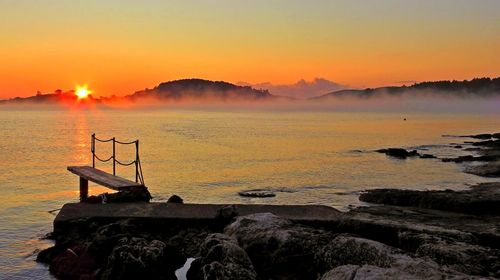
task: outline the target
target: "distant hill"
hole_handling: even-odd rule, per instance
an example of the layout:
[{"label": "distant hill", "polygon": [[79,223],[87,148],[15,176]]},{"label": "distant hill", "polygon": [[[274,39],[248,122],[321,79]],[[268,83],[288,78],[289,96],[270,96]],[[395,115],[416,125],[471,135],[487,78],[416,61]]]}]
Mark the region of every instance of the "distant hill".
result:
[{"label": "distant hill", "polygon": [[[69,104],[76,103],[78,99],[73,90],[65,92],[59,89],[51,93],[42,93],[38,92],[36,95],[27,97],[17,97],[5,100],[0,100],[0,104],[61,104]],[[94,99],[90,94],[88,98],[85,102],[88,103],[92,103],[99,102],[99,99]]]},{"label": "distant hill", "polygon": [[432,95],[456,97],[481,97],[500,96],[500,77],[498,78],[478,78],[470,80],[458,81],[440,81],[416,83],[410,86],[370,88],[359,90],[353,89],[336,91],[317,97],[310,99],[313,100],[317,100],[342,97],[353,97],[366,98],[384,96],[405,96],[410,95],[419,96]]},{"label": "distant hill", "polygon": [[165,82],[152,89],[146,89],[135,93],[126,97],[127,99],[138,100],[151,97],[169,100],[199,99],[230,100],[258,100],[274,98],[267,90],[258,90],[248,86],[240,86],[222,81],[212,81],[200,79],[184,79],[166,82]]}]

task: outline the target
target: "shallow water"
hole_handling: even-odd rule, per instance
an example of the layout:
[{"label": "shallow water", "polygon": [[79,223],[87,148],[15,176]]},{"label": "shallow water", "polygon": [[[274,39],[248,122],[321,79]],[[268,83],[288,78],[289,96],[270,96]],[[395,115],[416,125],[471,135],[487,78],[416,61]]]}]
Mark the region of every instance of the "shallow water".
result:
[{"label": "shallow water", "polygon": [[[361,205],[356,196],[360,190],[383,187],[421,189],[462,189],[472,184],[489,180],[460,172],[464,166],[427,159],[396,160],[370,151],[384,147],[416,147],[439,156],[455,156],[463,153],[458,149],[450,148],[447,144],[465,140],[440,136],[500,131],[500,115],[488,114],[458,114],[416,113],[403,115],[399,113],[359,113],[234,111],[144,110],[32,110],[0,109],[0,126],[2,130],[0,187],[2,191],[2,202],[0,208],[0,279],[17,279],[50,278],[47,268],[34,262],[35,250],[47,247],[50,243],[39,238],[51,231],[54,215],[47,211],[60,208],[64,203],[78,201],[78,178],[65,170],[67,165],[91,164],[90,135],[95,132],[101,138],[116,137],[122,140],[140,139],[141,159],[146,183],[157,201],[163,201],[175,193],[190,203],[262,203],[285,204],[325,204],[345,210],[350,205]],[[256,199],[239,197],[236,192],[256,188],[270,189],[278,192],[275,198]],[[126,161],[133,159],[133,149],[119,146],[117,152],[119,160]],[[99,143],[96,148],[98,155],[104,158],[110,155],[111,147]],[[118,168],[117,174],[133,179],[134,168]],[[101,193],[109,190],[91,185],[90,193]],[[99,164],[99,168],[110,171],[111,165]]]}]

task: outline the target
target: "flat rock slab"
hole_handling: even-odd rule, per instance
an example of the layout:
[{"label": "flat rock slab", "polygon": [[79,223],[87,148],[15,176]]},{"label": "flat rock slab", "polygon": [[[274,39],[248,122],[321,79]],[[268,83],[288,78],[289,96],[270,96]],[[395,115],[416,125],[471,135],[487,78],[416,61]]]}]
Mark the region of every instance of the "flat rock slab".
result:
[{"label": "flat rock slab", "polygon": [[343,213],[331,207],[320,205],[275,205],[253,204],[190,204],[168,203],[126,203],[104,204],[69,203],[64,205],[54,220],[54,230],[57,231],[73,221],[83,219],[100,219],[104,220],[135,219],[143,220],[147,222],[176,223],[185,223],[189,224],[198,223],[209,224],[215,221],[219,209],[232,205],[239,216],[257,213],[271,213],[293,221],[312,224],[338,220]]},{"label": "flat rock slab", "polygon": [[487,214],[492,215],[496,215],[500,214],[500,183],[482,183],[462,191],[442,190],[428,191],[424,191],[397,189],[374,189],[366,191],[360,195],[360,200],[366,202],[390,205],[406,206],[449,211],[470,214],[482,215]]},{"label": "flat rock slab", "polygon": [[376,224],[383,224],[401,227],[407,229],[407,228],[429,232],[449,232],[458,231],[476,234],[492,234],[500,238],[500,216],[489,216],[485,215],[477,216],[453,212],[429,209],[410,207],[405,207],[386,205],[376,205],[378,206],[360,207],[349,212],[347,215],[351,220],[361,220]]}]

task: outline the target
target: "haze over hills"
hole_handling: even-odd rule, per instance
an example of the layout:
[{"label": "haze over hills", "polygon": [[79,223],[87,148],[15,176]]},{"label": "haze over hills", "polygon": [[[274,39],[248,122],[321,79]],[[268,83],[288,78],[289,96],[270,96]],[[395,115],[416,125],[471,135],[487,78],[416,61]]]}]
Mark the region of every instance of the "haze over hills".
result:
[{"label": "haze over hills", "polygon": [[386,87],[361,89],[363,90],[349,89],[331,92],[321,96],[313,98],[315,100],[323,100],[333,98],[355,97],[360,98],[369,98],[389,96],[410,96],[423,97],[433,95],[431,96],[467,97],[483,97],[500,96],[500,77],[496,78],[478,78],[470,80],[458,81],[440,81],[416,83],[410,86],[402,86],[398,87],[394,86]]},{"label": "haze over hills", "polygon": [[[123,102],[138,104],[154,101],[156,105],[162,102],[197,102],[201,103],[208,102],[246,102],[269,101],[300,101],[290,97],[283,97],[263,89],[256,89],[250,86],[242,86],[222,81],[212,81],[200,79],[183,79],[161,83],[153,89],[147,88],[129,95],[94,98],[90,95],[87,99],[78,100],[73,91],[64,92],[60,90],[46,94],[38,93],[34,96],[24,98],[18,97],[1,101],[0,104],[67,104],[78,103],[114,105]],[[316,97],[301,100],[304,101],[321,101],[330,99],[351,97],[365,99],[390,96],[394,97],[415,96],[419,97],[436,96],[441,96],[462,98],[471,97],[495,97],[500,96],[500,78],[478,78],[464,81],[442,81],[417,83],[410,86],[370,88],[361,90],[355,89],[346,89],[332,92]]]},{"label": "haze over hills", "polygon": [[318,96],[323,95],[328,92],[338,91],[339,90],[345,89],[349,88],[346,86],[327,79],[317,77],[310,81],[302,79],[292,84],[275,84],[267,82],[263,83],[252,84],[243,82],[239,82],[238,85],[244,85],[254,87],[252,88],[266,89],[270,92],[275,95],[283,96],[300,99],[306,99]]}]

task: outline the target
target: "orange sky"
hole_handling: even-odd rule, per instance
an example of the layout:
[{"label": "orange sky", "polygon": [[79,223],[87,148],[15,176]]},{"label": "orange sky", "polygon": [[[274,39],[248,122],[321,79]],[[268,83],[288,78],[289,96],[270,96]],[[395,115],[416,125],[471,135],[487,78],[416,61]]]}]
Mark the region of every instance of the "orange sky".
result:
[{"label": "orange sky", "polygon": [[75,84],[88,84],[94,95],[124,95],[168,80],[195,77],[233,82],[243,81],[252,83],[267,82],[285,84],[302,79],[311,80],[315,77],[323,77],[333,81],[355,87],[370,87],[395,84],[401,81],[452,79],[467,79],[483,76],[500,76],[500,16],[500,1],[491,0],[473,1],[462,0],[420,1],[387,0],[371,1],[229,1],[89,1],[21,1],[7,0],[0,2],[0,98],[34,95],[36,91],[51,92],[58,88],[65,90],[74,88]]}]

